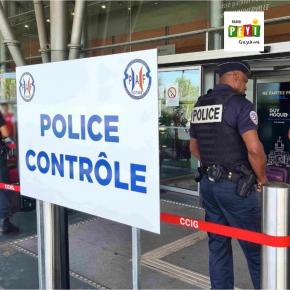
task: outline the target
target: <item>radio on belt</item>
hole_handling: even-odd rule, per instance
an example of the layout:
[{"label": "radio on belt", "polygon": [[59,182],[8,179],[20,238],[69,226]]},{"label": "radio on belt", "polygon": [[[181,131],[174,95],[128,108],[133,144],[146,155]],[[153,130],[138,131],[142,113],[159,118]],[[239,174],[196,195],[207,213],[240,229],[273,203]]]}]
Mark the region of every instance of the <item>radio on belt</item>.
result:
[{"label": "radio on belt", "polygon": [[223,106],[221,105],[212,105],[210,106],[204,106],[194,107],[191,116],[191,123],[206,123],[221,122],[222,118],[222,114]]}]

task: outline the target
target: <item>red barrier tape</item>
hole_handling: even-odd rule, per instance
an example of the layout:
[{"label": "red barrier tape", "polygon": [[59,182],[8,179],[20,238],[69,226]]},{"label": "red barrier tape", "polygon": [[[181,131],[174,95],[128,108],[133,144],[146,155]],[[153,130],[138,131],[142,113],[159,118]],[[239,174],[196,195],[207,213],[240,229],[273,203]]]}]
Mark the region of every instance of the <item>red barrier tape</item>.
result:
[{"label": "red barrier tape", "polygon": [[[188,217],[180,216],[167,213],[161,213],[160,217],[161,221],[166,223],[173,224],[193,229],[212,233],[221,235],[258,244],[275,247],[290,247],[290,236],[273,236],[261,233],[241,229],[228,226],[221,225],[197,219],[193,219]],[[13,191],[20,192],[20,186],[11,184],[0,183],[0,189],[4,189]]]},{"label": "red barrier tape", "polygon": [[13,191],[18,192],[20,192],[20,186],[18,185],[8,184],[4,183],[0,183],[0,189],[4,189]]},{"label": "red barrier tape", "polygon": [[161,213],[161,221],[164,222],[181,226],[194,229],[208,232],[238,239],[263,245],[275,247],[290,247],[290,236],[273,236],[261,233],[241,229],[228,226],[221,225],[196,219],[164,213]]},{"label": "red barrier tape", "polygon": [[7,147],[10,149],[16,149],[16,144],[14,143],[10,143],[6,145],[8,146]]}]

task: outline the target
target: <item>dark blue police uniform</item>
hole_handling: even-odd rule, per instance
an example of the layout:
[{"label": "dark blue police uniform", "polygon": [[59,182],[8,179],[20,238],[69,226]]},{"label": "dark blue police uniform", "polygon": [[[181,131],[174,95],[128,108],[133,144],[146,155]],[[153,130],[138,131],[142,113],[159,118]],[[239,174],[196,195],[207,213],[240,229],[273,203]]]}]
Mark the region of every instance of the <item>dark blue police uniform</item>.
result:
[{"label": "dark blue police uniform", "polygon": [[[253,104],[242,95],[235,91],[229,86],[224,84],[220,84],[215,86],[213,90],[204,96],[200,97],[193,111],[190,132],[191,137],[197,139],[199,147],[201,163],[203,168],[207,168],[213,165],[221,165],[225,173],[235,173],[239,166],[245,166],[251,169],[248,159],[247,150],[241,136],[244,133],[249,130],[257,130],[257,116],[253,108]],[[231,175],[224,174],[218,181],[210,181],[205,173],[200,183],[200,189],[202,196],[202,202],[206,213],[205,217],[206,221],[212,222],[224,225],[260,232],[261,228],[261,206],[258,192],[253,189],[251,193],[246,197],[239,196],[237,193],[237,179],[230,179]],[[211,283],[212,289],[234,289],[233,257],[231,242],[231,238],[209,233],[209,263]],[[256,289],[260,289],[260,272],[261,248],[259,245],[243,241],[239,241],[247,260],[248,265],[253,284]]]},{"label": "dark blue police uniform", "polygon": [[[3,190],[0,190],[0,228],[1,226],[1,220],[6,218],[9,216],[10,212],[10,207],[9,192],[6,190],[1,189]],[[9,182],[8,173],[7,162],[5,156],[3,156],[0,151],[0,182],[7,183]],[[5,125],[5,121],[2,114],[0,112],[0,127],[4,126]],[[0,137],[0,147],[2,146],[1,135]]]}]

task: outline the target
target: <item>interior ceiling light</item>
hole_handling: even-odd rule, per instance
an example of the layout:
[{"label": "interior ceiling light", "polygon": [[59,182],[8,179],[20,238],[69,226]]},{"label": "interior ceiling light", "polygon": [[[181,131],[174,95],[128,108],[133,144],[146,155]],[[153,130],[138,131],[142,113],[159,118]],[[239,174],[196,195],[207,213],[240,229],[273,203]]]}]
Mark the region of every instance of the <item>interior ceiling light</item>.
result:
[{"label": "interior ceiling light", "polygon": [[50,20],[49,18],[45,20],[47,21],[45,22],[48,22],[49,24]]},{"label": "interior ceiling light", "polygon": [[102,9],[106,9],[106,5],[104,4],[102,4],[101,7]]},{"label": "interior ceiling light", "polygon": [[131,7],[128,7],[128,10],[131,11]]},{"label": "interior ceiling light", "polygon": [[29,25],[27,24],[24,25],[25,28],[29,28]]}]

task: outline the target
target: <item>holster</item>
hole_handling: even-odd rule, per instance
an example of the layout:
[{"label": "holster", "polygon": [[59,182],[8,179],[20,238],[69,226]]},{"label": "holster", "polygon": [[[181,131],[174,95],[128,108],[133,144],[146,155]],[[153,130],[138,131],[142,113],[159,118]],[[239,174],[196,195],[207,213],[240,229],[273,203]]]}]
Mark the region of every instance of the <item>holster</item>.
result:
[{"label": "holster", "polygon": [[203,174],[203,172],[202,167],[198,167],[197,169],[198,170],[194,172],[194,178],[196,182],[200,182],[202,178]]},{"label": "holster", "polygon": [[247,168],[246,166],[242,165],[239,169],[241,176],[237,184],[237,194],[242,197],[247,197],[252,193],[254,184],[256,183],[256,177],[252,170]]}]

